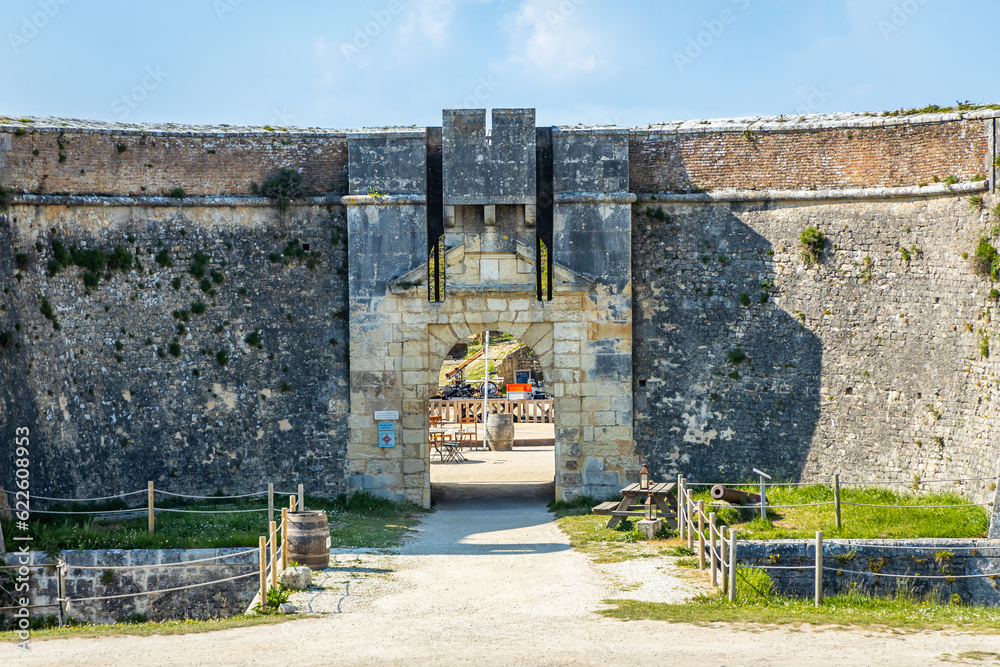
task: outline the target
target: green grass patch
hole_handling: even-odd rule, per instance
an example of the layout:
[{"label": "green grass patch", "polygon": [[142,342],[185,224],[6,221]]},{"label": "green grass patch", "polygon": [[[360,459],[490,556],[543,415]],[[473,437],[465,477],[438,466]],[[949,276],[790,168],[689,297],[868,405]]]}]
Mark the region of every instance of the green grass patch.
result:
[{"label": "green grass patch", "polygon": [[[716,510],[718,522],[738,528],[740,539],[756,539],[813,538],[816,531],[823,531],[826,538],[897,539],[934,537],[945,538],[984,537],[988,528],[989,516],[982,507],[966,507],[911,509],[926,506],[969,504],[969,499],[955,492],[920,494],[897,493],[888,489],[871,487],[842,487],[841,492],[842,529],[837,529],[833,505],[768,510],[766,520],[761,519],[757,511],[726,506]],[[772,486],[767,489],[768,503],[776,506],[833,501],[833,490],[830,486],[811,485],[802,487]],[[708,506],[712,501],[707,487],[698,487],[704,490],[694,493],[694,500],[706,500],[706,512],[713,511]],[[870,505],[896,505],[902,508],[848,506],[848,502]],[[759,491],[758,485],[731,487],[747,491]]]},{"label": "green grass patch", "polygon": [[820,607],[814,607],[812,599],[785,597],[774,593],[770,578],[764,571],[738,568],[737,599],[732,603],[719,592],[699,596],[684,604],[643,602],[632,600],[606,600],[614,607],[598,612],[605,616],[625,620],[655,620],[678,623],[703,624],[722,622],[749,625],[816,625],[876,628],[892,628],[896,630],[958,630],[991,633],[1000,632],[1000,609],[943,603],[916,595],[902,585],[889,597],[872,596],[855,587],[844,593],[824,598]]},{"label": "green grass patch", "polygon": [[[31,630],[31,641],[79,638],[92,638],[114,636],[141,636],[189,634],[263,625],[268,625],[315,617],[306,615],[274,615],[252,616],[239,615],[226,618],[199,620],[191,619],[136,623],[125,622],[112,624],[87,624]],[[0,632],[0,642],[20,642],[14,632]]]},{"label": "green grass patch", "polygon": [[[135,518],[107,518],[91,515],[33,515],[31,530],[35,548],[53,555],[61,549],[132,549],[252,547],[258,545],[258,536],[266,534],[266,512],[214,514],[158,513],[155,534],[149,535],[144,507]],[[410,503],[398,503],[359,492],[352,495],[326,499],[307,496],[306,503],[309,509],[326,511],[331,525],[332,545],[336,547],[363,548],[390,548],[398,545],[420,520],[426,510]],[[235,502],[226,499],[191,502],[157,497],[157,507],[197,510],[266,508],[266,496],[250,502]],[[53,505],[47,509],[69,511],[103,511],[129,508],[122,500],[96,504]],[[14,534],[12,520],[0,517],[5,535]],[[287,504],[287,498],[275,497],[276,517],[280,519],[280,506]]]}]

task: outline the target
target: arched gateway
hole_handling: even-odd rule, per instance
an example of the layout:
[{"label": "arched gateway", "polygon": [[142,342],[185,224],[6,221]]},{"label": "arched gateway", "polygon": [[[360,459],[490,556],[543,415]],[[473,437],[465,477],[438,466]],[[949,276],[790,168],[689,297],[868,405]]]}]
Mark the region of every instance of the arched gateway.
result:
[{"label": "arched gateway", "polygon": [[632,384],[631,205],[636,196],[628,192],[628,130],[536,128],[532,109],[493,109],[491,134],[487,132],[485,110],[444,110],[443,127],[348,134],[350,195],[343,200],[348,207],[351,413],[347,476],[353,487],[429,505],[428,399],[437,389],[437,372],[450,347],[472,333],[486,329],[508,332],[534,348],[555,401],[555,497],[568,498],[578,494],[601,496],[616,490],[639,469],[633,436]]}]

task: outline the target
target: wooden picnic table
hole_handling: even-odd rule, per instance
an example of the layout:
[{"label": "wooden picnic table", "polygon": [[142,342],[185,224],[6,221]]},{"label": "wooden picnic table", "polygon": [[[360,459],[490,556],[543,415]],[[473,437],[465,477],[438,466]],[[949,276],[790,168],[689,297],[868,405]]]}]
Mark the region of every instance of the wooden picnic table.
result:
[{"label": "wooden picnic table", "polygon": [[641,491],[638,483],[633,483],[621,489],[622,498],[620,502],[610,501],[597,505],[591,509],[594,514],[612,516],[607,525],[610,530],[614,528],[627,517],[637,516],[641,517],[645,516],[644,506],[647,497],[651,496],[661,517],[665,519],[670,527],[676,529],[676,520],[677,516],[675,510],[677,501],[673,492],[677,483],[667,482],[651,484],[648,491]]}]

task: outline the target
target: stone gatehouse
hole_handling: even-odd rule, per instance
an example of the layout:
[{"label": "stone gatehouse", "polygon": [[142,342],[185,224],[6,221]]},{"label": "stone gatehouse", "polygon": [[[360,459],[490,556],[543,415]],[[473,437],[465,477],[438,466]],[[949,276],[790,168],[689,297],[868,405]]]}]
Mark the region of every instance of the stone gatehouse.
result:
[{"label": "stone gatehouse", "polygon": [[[429,505],[428,398],[437,392],[438,371],[450,347],[472,334],[487,329],[508,332],[534,348],[554,396],[557,498],[577,494],[604,495],[638,472],[638,459],[632,434],[631,206],[636,196],[628,191],[628,134],[620,130],[536,130],[533,109],[496,109],[492,115],[492,133],[487,134],[485,110],[445,110],[443,128],[412,131],[368,132],[348,135],[350,193],[343,201],[347,208],[350,266],[350,432],[348,479],[356,487],[399,495]],[[374,412],[393,410],[401,415],[400,447],[379,448]]]}]

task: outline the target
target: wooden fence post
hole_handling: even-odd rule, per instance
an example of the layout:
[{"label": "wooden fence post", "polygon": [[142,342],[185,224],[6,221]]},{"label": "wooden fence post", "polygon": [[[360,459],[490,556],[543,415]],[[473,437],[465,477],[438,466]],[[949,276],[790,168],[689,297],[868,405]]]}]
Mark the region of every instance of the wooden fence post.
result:
[{"label": "wooden fence post", "polygon": [[260,604],[261,610],[266,609],[267,595],[266,556],[266,537],[260,535],[259,540],[259,584]]},{"label": "wooden fence post", "polygon": [[65,578],[66,566],[65,562],[61,558],[57,561],[58,581],[59,621],[61,627],[65,625],[66,609],[66,587]]},{"label": "wooden fence post", "polygon": [[698,534],[699,564],[699,570],[705,570],[705,545],[704,526],[705,522],[704,507],[704,500],[699,500],[697,505],[698,521]]},{"label": "wooden fence post", "polygon": [[720,577],[721,575],[720,587],[724,595],[728,590],[728,543],[726,537],[720,532]]},{"label": "wooden fence post", "polygon": [[815,579],[814,606],[819,607],[822,601],[823,592],[822,585],[822,579],[823,571],[822,567],[823,561],[823,542],[822,531],[817,531],[815,538]]},{"label": "wooden fence post", "polygon": [[686,501],[685,510],[687,525],[687,544],[688,548],[693,550],[694,546],[694,528],[693,517],[692,515],[694,510],[693,495],[693,491],[685,488],[686,496]]},{"label": "wooden fence post", "polygon": [[304,502],[304,485],[300,483],[298,486],[298,503],[299,511],[306,512],[306,506]]},{"label": "wooden fence post", "polygon": [[270,553],[271,571],[270,584],[272,588],[277,588],[277,526],[276,522],[272,521],[269,523],[270,539]]},{"label": "wooden fence post", "polygon": [[685,538],[684,513],[684,498],[686,497],[683,490],[684,488],[684,475],[678,474],[676,491],[677,503],[677,517],[678,535],[679,539],[684,540]]},{"label": "wooden fence post", "polygon": [[289,496],[289,511],[291,512],[295,512],[296,510],[296,496],[292,495],[293,496]]},{"label": "wooden fence post", "polygon": [[288,568],[288,541],[287,537],[288,527],[288,508],[282,508],[282,527],[281,531],[282,537],[282,556],[281,554],[283,568]]},{"label": "wooden fence post", "polygon": [[836,520],[836,524],[838,531],[842,529],[841,510],[840,494],[839,473],[834,473],[834,500]]},{"label": "wooden fence post", "polygon": [[274,487],[273,483],[269,482],[268,485],[268,505],[267,520],[269,525],[274,519],[274,494],[273,496]]},{"label": "wooden fence post", "polygon": [[155,528],[154,494],[154,481],[148,481],[148,499],[147,503],[148,515],[148,530],[149,534],[154,534]]},{"label": "wooden fence post", "polygon": [[736,543],[737,528],[729,528],[729,568],[728,575],[729,579],[728,594],[728,600],[731,602],[735,601],[736,577],[736,558],[737,554]]},{"label": "wooden fence post", "polygon": [[718,566],[716,550],[716,513],[712,511],[709,515],[709,534],[711,581],[713,588],[718,586],[717,573],[717,566]]}]

